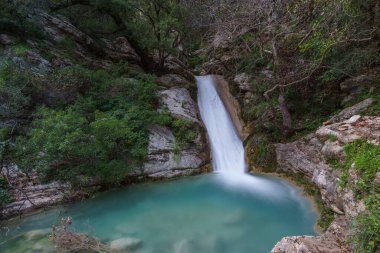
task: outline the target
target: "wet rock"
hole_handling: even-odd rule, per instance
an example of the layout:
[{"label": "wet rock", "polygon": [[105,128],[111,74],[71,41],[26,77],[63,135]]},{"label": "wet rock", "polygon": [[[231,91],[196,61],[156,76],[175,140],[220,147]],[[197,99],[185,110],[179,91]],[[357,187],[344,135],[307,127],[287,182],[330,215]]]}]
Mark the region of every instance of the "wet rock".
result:
[{"label": "wet rock", "polygon": [[241,115],[241,109],[240,105],[236,99],[230,92],[229,83],[221,76],[214,75],[214,78],[213,76],[217,91],[232,120],[235,127],[238,133],[240,138],[244,141],[248,135],[249,131],[248,126],[246,126],[244,121],[242,120]]},{"label": "wet rock", "polygon": [[129,250],[132,250],[137,248],[141,245],[142,241],[140,239],[127,237],[126,238],[122,238],[115,240],[110,243],[110,248],[111,252],[125,252]]}]

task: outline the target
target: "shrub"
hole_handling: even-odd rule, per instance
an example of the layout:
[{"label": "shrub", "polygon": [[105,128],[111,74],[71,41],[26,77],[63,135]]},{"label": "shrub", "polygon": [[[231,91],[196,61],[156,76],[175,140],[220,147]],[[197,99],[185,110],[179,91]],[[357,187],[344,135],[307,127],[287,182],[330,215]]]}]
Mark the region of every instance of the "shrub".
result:
[{"label": "shrub", "polygon": [[0,116],[5,117],[17,117],[27,112],[33,106],[34,102],[32,99],[35,93],[33,86],[35,79],[30,71],[25,70],[21,69],[13,64],[9,62],[5,62],[0,68],[0,99],[1,103],[0,108]]},{"label": "shrub", "polygon": [[7,204],[11,202],[12,198],[8,190],[8,185],[4,177],[0,176],[0,209],[7,205]]},{"label": "shrub", "polygon": [[[79,68],[65,70],[76,77],[71,85],[91,83],[89,90],[76,100],[75,104],[61,109],[56,109],[41,107],[37,112],[30,131],[27,136],[18,138],[17,145],[18,149],[17,154],[20,167],[26,170],[36,168],[44,181],[55,180],[78,182],[81,178],[98,177],[106,184],[116,184],[125,178],[132,169],[136,169],[143,164],[146,157],[149,129],[154,124],[168,123],[168,116],[156,112],[156,87],[153,76],[142,75],[137,79],[115,78],[109,73],[103,71],[95,72],[88,70],[77,72]],[[61,80],[67,78],[62,76]]]},{"label": "shrub", "polygon": [[366,142],[365,140],[359,140],[345,146],[346,159],[346,163],[344,167],[344,172],[342,178],[342,186],[347,186],[348,171],[352,164],[355,163],[354,169],[358,175],[358,180],[355,185],[350,185],[357,197],[363,199],[366,205],[367,211],[358,215],[352,222],[350,230],[349,240],[355,250],[360,253],[369,252],[374,253],[379,251],[380,239],[380,212],[378,208],[380,204],[380,183],[375,181],[375,176],[380,167],[380,147]]}]

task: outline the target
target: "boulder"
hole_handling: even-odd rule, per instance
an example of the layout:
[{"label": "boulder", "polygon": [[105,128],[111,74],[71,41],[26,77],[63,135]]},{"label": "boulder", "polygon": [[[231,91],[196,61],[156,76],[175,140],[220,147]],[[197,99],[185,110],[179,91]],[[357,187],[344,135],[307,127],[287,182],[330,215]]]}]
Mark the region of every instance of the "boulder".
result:
[{"label": "boulder", "polygon": [[369,98],[364,100],[359,103],[347,108],[346,108],[326,122],[324,122],[324,125],[326,125],[338,122],[344,120],[346,120],[359,113],[367,109],[374,102],[372,98]]},{"label": "boulder", "polygon": [[251,90],[251,81],[250,83],[251,78],[248,74],[244,73],[239,73],[241,74],[237,74],[234,78],[234,83],[235,81],[238,85],[240,90],[244,92],[252,91]]},{"label": "boulder", "polygon": [[111,252],[129,252],[129,250],[131,250],[135,249],[140,246],[142,242],[141,240],[136,238],[127,237],[125,238],[121,238],[113,241],[109,244]]},{"label": "boulder", "polygon": [[362,117],[358,115],[353,115],[350,119],[340,122],[328,125],[323,126],[317,130],[316,134],[319,138],[323,139],[327,139],[331,136],[335,136],[340,143],[346,144],[354,141],[360,139],[366,139],[368,142],[379,145],[380,127],[380,117],[374,116],[366,116]]},{"label": "boulder", "polygon": [[209,159],[205,143],[207,142],[203,130],[203,125],[200,119],[197,105],[191,97],[189,91],[184,88],[175,88],[159,91],[159,111],[166,111],[174,118],[181,119],[185,119],[190,122],[192,131],[194,131],[195,135],[192,145],[188,145],[180,150],[177,144],[173,133],[170,128],[156,125],[151,128],[150,132],[148,148],[148,160],[144,165],[141,171],[137,171],[134,173],[154,178],[168,178],[183,175],[190,175],[202,172],[202,167]]},{"label": "boulder", "polygon": [[159,92],[160,106],[160,110],[168,110],[173,117],[178,118],[186,119],[192,122],[200,124],[199,117],[198,107],[192,99],[188,90],[184,88],[170,88],[172,89],[164,90]]},{"label": "boulder", "polygon": [[148,151],[148,162],[144,165],[142,173],[148,177],[159,178],[167,178],[182,175],[187,175],[201,172],[200,171],[200,167],[204,164],[206,159],[200,149],[201,145],[200,141],[201,139],[199,134],[196,141],[199,144],[194,147],[186,148],[180,151],[176,151],[175,138],[171,130],[168,127],[154,126],[151,130],[149,138]]}]

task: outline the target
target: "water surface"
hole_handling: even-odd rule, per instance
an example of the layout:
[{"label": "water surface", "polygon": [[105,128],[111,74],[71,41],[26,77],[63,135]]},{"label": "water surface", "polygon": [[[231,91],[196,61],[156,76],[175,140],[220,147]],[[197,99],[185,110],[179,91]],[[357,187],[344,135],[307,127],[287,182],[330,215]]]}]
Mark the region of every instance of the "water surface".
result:
[{"label": "water surface", "polygon": [[[166,182],[146,183],[133,186],[124,189],[102,194],[95,198],[71,206],[58,208],[22,219],[9,224],[10,231],[6,237],[2,234],[0,252],[49,252],[45,241],[28,239],[23,236],[8,240],[31,230],[49,228],[61,217],[72,216],[74,221],[73,227],[76,231],[89,233],[96,236],[104,242],[108,242],[123,237],[131,237],[140,239],[143,243],[131,252],[142,253],[262,253],[269,252],[276,242],[285,236],[300,235],[316,235],[313,227],[317,216],[309,200],[301,196],[297,190],[282,180],[257,176],[243,179],[229,179],[223,174],[211,174]],[[271,189],[261,189],[260,180],[266,186],[270,185]]]}]

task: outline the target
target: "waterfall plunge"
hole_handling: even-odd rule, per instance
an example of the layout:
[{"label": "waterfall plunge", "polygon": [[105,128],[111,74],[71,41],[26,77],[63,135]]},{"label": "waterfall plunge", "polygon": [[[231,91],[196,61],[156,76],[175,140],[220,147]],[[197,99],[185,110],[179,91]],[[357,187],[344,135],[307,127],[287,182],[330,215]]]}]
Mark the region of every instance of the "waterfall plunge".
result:
[{"label": "waterfall plunge", "polygon": [[216,172],[229,172],[239,174],[244,174],[246,167],[244,155],[244,148],[233,123],[214,85],[212,76],[204,76],[202,77],[197,77],[198,87],[198,100],[201,116],[207,130],[211,144],[213,167]]},{"label": "waterfall plunge", "polygon": [[234,188],[239,188],[256,194],[258,193],[266,196],[271,195],[272,198],[276,198],[281,197],[284,190],[278,184],[274,184],[272,181],[262,177],[253,176],[245,173],[246,167],[243,143],[238,135],[232,120],[221,99],[218,93],[215,85],[213,76],[200,76],[196,77],[198,89],[198,103],[202,119],[206,127],[211,145],[212,160],[214,171],[220,173],[224,185],[230,186]]}]

